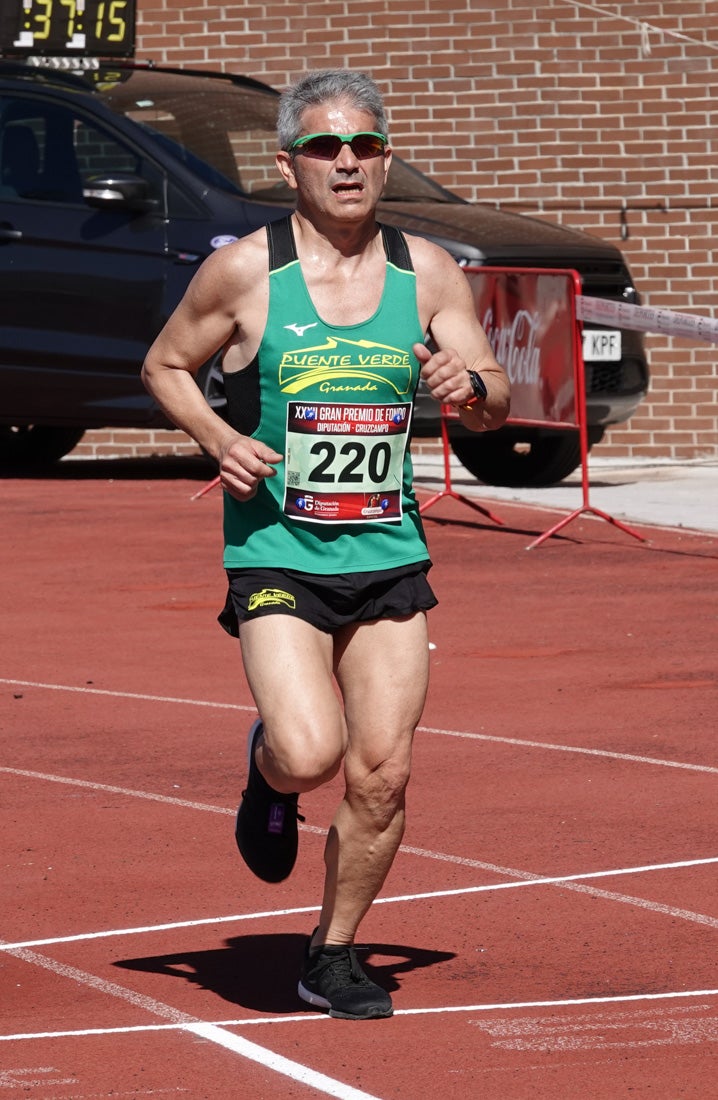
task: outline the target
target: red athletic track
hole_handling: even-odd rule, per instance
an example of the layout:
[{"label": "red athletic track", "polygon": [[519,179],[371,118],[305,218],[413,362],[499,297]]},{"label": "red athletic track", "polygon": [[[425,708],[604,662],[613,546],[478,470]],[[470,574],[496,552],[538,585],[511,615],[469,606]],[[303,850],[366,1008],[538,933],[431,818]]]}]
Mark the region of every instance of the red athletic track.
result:
[{"label": "red athletic track", "polygon": [[[374,906],[363,927],[371,970],[394,992],[395,1018],[364,1024],[335,1021],[307,1010],[295,995],[297,967],[320,893],[322,840],[340,785],[301,799],[307,820],[295,874],[281,887],[266,886],[250,876],[233,848],[232,817],[244,780],[244,734],[253,712],[235,646],[213,621],[223,598],[218,491],[191,503],[203,476],[185,465],[176,479],[152,465],[75,463],[55,479],[3,482],[0,826],[3,838],[2,939],[16,947],[0,951],[0,1090],[50,1100],[133,1097],[385,1100],[537,1100],[685,1100],[718,1097],[718,890],[718,760],[716,752],[716,538],[652,528],[648,547],[600,520],[584,517],[534,551],[525,547],[558,516],[514,505],[494,505],[508,525],[501,529],[455,500],[442,500],[426,517],[440,606],[431,614],[432,686],[417,743],[405,844],[382,894],[392,901]],[[537,885],[531,879],[628,871]]]}]

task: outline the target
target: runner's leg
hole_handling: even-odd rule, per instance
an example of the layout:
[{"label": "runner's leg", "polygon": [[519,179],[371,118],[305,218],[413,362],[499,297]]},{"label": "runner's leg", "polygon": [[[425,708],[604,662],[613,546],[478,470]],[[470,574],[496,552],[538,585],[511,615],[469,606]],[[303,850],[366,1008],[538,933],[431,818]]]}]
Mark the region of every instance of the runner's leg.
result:
[{"label": "runner's leg", "polygon": [[347,742],[346,725],[333,678],[332,662],[333,642],[332,636],[293,616],[274,614],[240,623],[240,637],[245,673],[264,726],[264,733],[257,746],[256,759],[260,771],[270,786],[281,793],[309,791],[329,780],[338,772]]},{"label": "runner's leg", "polygon": [[410,770],[412,737],[424,706],[428,682],[428,641],[425,614],[421,612],[405,619],[386,619],[346,627],[335,636],[337,679],[343,694],[349,739],[345,759],[346,791],[330,829],[325,850],[326,873],[324,897],[319,926],[312,943],[352,943],[360,921],[378,893],[391,866],[403,835],[405,818],[405,790]]}]

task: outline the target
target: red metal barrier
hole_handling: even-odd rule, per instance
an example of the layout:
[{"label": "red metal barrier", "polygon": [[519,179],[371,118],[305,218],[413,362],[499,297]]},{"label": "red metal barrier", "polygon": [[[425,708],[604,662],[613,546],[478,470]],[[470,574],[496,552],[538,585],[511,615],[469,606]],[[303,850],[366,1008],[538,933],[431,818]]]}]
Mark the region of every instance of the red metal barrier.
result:
[{"label": "red metal barrier", "polygon": [[[512,413],[507,423],[579,432],[582,478],[582,504],[530,544],[527,549],[536,547],[582,514],[589,513],[607,521],[639,540],[646,541],[641,535],[605,512],[592,506],[589,499],[588,444],[585,380],[580,325],[576,313],[576,297],[582,292],[578,272],[556,269],[480,267],[464,269],[474,292],[477,313],[497,359],[507,372],[512,390]],[[441,418],[445,487],[421,506],[422,513],[444,495],[454,497],[500,522],[486,508],[454,491],[451,484],[448,420],[458,417],[453,410],[442,405]]]}]

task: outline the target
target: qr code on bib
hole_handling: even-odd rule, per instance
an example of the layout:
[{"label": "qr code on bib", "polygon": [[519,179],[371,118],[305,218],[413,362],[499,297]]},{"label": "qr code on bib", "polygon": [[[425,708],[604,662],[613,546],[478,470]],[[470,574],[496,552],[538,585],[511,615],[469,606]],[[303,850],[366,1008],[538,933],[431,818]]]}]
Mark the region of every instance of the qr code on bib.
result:
[{"label": "qr code on bib", "polygon": [[295,471],[288,471],[287,476],[287,483],[288,487],[295,488],[299,486],[300,482],[300,476],[299,472]]}]

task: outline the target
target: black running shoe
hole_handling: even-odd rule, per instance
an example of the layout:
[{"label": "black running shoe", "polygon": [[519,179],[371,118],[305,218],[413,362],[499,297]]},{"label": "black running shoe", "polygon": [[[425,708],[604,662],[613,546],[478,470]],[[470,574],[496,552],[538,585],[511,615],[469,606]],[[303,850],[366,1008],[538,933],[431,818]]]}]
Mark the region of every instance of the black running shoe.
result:
[{"label": "black running shoe", "polygon": [[330,1017],[356,1020],[391,1017],[393,1013],[392,1001],[388,993],[369,979],[357,960],[354,946],[345,945],[323,945],[313,950],[309,949],[310,937],[307,947],[303,972],[298,988],[300,998],[318,1008],[327,1009]]},{"label": "black running shoe", "polygon": [[263,730],[261,720],[257,719],[250,729],[248,741],[248,779],[237,814],[235,833],[238,848],[246,864],[255,875],[266,882],[280,882],[288,877],[295,864],[298,847],[298,820],[305,820],[298,812],[298,794],[280,794],[266,783],[255,762],[256,743]]}]

